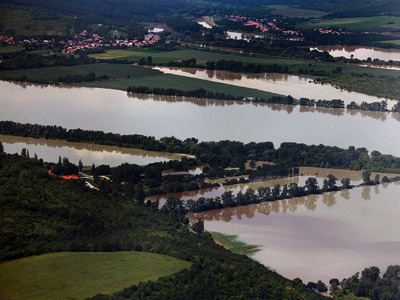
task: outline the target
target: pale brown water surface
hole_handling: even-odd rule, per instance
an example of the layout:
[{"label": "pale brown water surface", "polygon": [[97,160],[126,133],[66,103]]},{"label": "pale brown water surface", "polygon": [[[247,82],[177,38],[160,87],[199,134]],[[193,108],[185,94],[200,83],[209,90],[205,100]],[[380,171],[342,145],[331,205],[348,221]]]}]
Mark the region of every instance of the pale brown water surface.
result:
[{"label": "pale brown water surface", "polygon": [[342,56],[346,58],[353,58],[362,60],[366,60],[369,58],[373,59],[377,59],[387,61],[391,60],[396,61],[400,61],[400,50],[393,50],[378,48],[367,47],[357,46],[337,45],[335,46],[319,46],[314,48],[310,48],[310,50],[326,51],[327,52],[334,57],[340,57]]},{"label": "pale brown water surface", "polygon": [[45,161],[50,162],[57,162],[59,157],[67,157],[72,162],[76,164],[81,160],[84,165],[94,165],[104,164],[112,166],[117,166],[123,163],[128,163],[141,165],[145,165],[150,163],[167,161],[173,159],[179,159],[186,155],[180,154],[175,154],[162,152],[148,151],[137,149],[132,149],[84,143],[78,143],[55,140],[41,139],[3,135],[0,135],[0,140],[4,147],[4,151],[11,154],[16,153],[20,153],[23,148],[27,149],[32,157],[36,154]]},{"label": "pale brown water surface", "polygon": [[226,209],[210,211],[191,215],[191,220],[201,218],[205,223],[205,230],[237,235],[240,240],[250,244],[257,245],[262,249],[252,257],[262,263],[274,269],[279,273],[289,278],[300,277],[304,282],[322,280],[327,282],[332,278],[344,279],[369,266],[377,266],[384,271],[389,264],[400,264],[400,235],[398,231],[400,227],[400,219],[398,213],[400,209],[400,186],[398,182],[371,187],[361,187],[343,191],[277,201]]},{"label": "pale brown water surface", "polygon": [[400,129],[399,114],[379,113],[363,113],[352,111],[348,113],[341,110],[319,110],[297,106],[265,105],[231,101],[228,105],[223,102],[191,99],[190,101],[164,101],[159,98],[143,100],[137,97],[128,97],[127,93],[115,90],[94,88],[64,88],[48,86],[18,85],[13,83],[0,81],[0,120],[9,120],[25,123],[36,123],[44,125],[56,125],[68,128],[78,128],[125,134],[143,134],[157,137],[172,136],[182,139],[195,137],[202,141],[236,140],[243,142],[259,142],[272,141],[277,147],[282,142],[299,142],[307,144],[323,144],[346,148],[350,146],[360,147],[400,156],[400,142],[399,135]]},{"label": "pale brown water surface", "polygon": [[[323,180],[327,178],[330,173],[337,178],[337,186],[341,186],[340,180],[343,178],[349,178],[352,185],[358,185],[362,183],[362,171],[357,171],[337,169],[333,169],[309,167],[300,167],[300,176],[290,177],[270,180],[230,185],[221,185],[226,179],[209,180],[210,183],[218,183],[222,186],[213,188],[208,188],[192,191],[188,191],[177,193],[173,193],[160,195],[156,195],[145,198],[152,201],[159,200],[160,202],[160,206],[164,205],[167,199],[171,197],[179,198],[185,201],[190,199],[197,200],[202,197],[209,198],[220,196],[227,191],[231,191],[235,195],[239,192],[245,193],[250,188],[256,191],[261,187],[273,187],[278,183],[281,187],[286,184],[295,183],[300,186],[304,186],[306,181],[309,177],[313,177],[317,178],[319,187],[323,187]],[[373,172],[370,177],[374,179],[375,175],[379,174],[381,180],[384,175],[390,178],[393,177],[398,176],[398,174],[383,173],[377,173]],[[242,177],[247,178],[247,176],[240,176],[236,178]]]},{"label": "pale brown water surface", "polygon": [[[339,99],[343,100],[347,104],[353,101],[360,104],[363,101],[372,102],[382,101],[386,99],[355,92],[351,92],[337,88],[329,84],[314,83],[312,80],[294,75],[285,74],[265,73],[252,75],[218,70],[208,70],[189,68],[163,67],[153,67],[165,73],[211,81],[221,83],[243,87],[256,89],[282,95],[290,95],[297,99],[304,97],[317,100],[322,99],[328,100]],[[395,102],[390,100],[388,106],[392,106]]]}]

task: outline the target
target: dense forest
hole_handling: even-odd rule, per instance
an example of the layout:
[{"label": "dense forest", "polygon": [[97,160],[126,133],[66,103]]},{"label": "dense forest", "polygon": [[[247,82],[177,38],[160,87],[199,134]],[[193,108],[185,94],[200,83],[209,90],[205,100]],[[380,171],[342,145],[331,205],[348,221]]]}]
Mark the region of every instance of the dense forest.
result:
[{"label": "dense forest", "polygon": [[47,169],[40,160],[0,153],[0,199],[2,208],[0,212],[0,261],[49,252],[68,251],[118,251],[122,250],[143,251],[165,254],[178,258],[193,262],[192,268],[154,282],[149,282],[130,287],[112,296],[97,296],[92,299],[205,299],[322,299],[320,295],[307,288],[300,280],[290,281],[271,271],[262,265],[244,256],[234,254],[214,243],[208,233],[190,233],[185,225],[181,224],[181,216],[174,213],[160,212],[153,207],[131,201],[122,197],[105,196],[98,192],[86,188],[81,181],[67,181],[48,175]]}]

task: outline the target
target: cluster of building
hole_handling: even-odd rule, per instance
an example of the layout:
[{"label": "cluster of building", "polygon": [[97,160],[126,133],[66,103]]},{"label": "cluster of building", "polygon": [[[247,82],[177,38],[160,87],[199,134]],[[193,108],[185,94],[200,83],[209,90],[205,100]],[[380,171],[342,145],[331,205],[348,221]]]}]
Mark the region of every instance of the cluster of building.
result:
[{"label": "cluster of building", "polygon": [[95,33],[91,35],[86,29],[79,34],[75,35],[72,39],[55,41],[55,39],[30,39],[18,40],[11,36],[5,35],[0,35],[0,44],[4,44],[12,46],[21,45],[33,45],[40,46],[53,45],[62,46],[62,53],[66,53],[70,54],[80,50],[104,48],[123,46],[128,47],[141,47],[159,42],[161,39],[157,33],[151,32],[143,36],[143,39],[134,39],[132,40],[116,38],[109,40]]},{"label": "cluster of building", "polygon": [[16,43],[16,42],[13,37],[10,37],[6,35],[0,35],[0,43],[10,45],[15,45]]},{"label": "cluster of building", "polygon": [[278,32],[280,32],[282,35],[299,36],[302,34],[298,31],[296,30],[286,30],[282,28],[280,28],[277,24],[277,20],[275,19],[271,20],[267,18],[255,19],[255,18],[239,16],[232,15],[228,15],[229,20],[235,22],[239,22],[243,24],[245,26],[254,26],[259,30],[262,32],[268,32],[272,30]]},{"label": "cluster of building", "polygon": [[159,35],[155,33],[151,32],[146,35],[145,34],[143,39],[131,39],[133,40],[125,39],[121,39],[117,38],[111,41],[106,41],[104,37],[99,36],[98,34],[94,34],[90,35],[85,29],[83,32],[78,35],[74,36],[74,40],[63,41],[59,42],[64,46],[63,53],[73,53],[78,50],[82,50],[104,48],[124,46],[127,47],[142,47],[147,45],[151,45],[160,41],[161,39]]},{"label": "cluster of building", "polygon": [[318,29],[314,29],[314,31],[318,31],[321,34],[327,34],[342,35],[347,33],[345,32],[341,29],[336,30],[320,28]]}]

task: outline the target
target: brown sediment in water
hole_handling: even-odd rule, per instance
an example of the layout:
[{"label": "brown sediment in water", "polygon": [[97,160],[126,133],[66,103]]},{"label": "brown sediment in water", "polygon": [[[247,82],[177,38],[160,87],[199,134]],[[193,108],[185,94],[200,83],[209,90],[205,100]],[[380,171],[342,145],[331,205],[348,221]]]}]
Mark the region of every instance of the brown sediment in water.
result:
[{"label": "brown sediment in water", "polygon": [[[285,184],[295,183],[301,186],[308,177],[314,177],[324,179],[331,174],[335,176],[338,180],[337,186],[340,186],[340,180],[344,178],[348,178],[353,182],[360,184],[362,183],[362,171],[356,171],[340,169],[309,167],[300,167],[299,172],[300,176],[282,178],[263,181],[237,184],[226,186],[222,185],[219,187],[203,189],[193,191],[189,191],[151,196],[145,199],[153,201],[160,200],[161,206],[168,198],[172,197],[179,198],[185,201],[190,199],[197,200],[202,197],[209,198],[214,198],[221,195],[226,191],[232,191],[235,195],[240,191],[244,192],[250,188],[256,191],[262,187],[273,187],[278,184],[282,187]],[[238,179],[242,177],[247,178],[248,176],[243,175],[243,176],[220,178],[216,180],[209,180],[210,183],[217,183],[221,184],[226,181],[234,178]],[[399,176],[399,174],[387,173],[376,173],[371,173],[371,177],[373,180],[376,174],[380,175],[381,180],[383,176],[392,177]]]},{"label": "brown sediment in water", "polygon": [[[334,99],[342,99],[346,105],[353,101],[360,104],[362,101],[371,102],[378,102],[386,99],[364,94],[338,89],[329,84],[322,84],[316,83],[307,78],[301,77],[295,75],[270,73],[253,74],[233,73],[235,72],[216,70],[208,70],[192,68],[166,67],[157,67],[152,68],[161,71],[167,74],[171,74],[223,83],[241,87],[250,88],[282,95],[290,95],[295,98],[305,97],[316,100],[323,99],[331,100]],[[396,102],[389,99],[388,106],[390,107]]]},{"label": "brown sediment in water", "polygon": [[262,249],[253,257],[264,264],[270,266],[286,277],[292,278],[299,277],[304,281],[316,281],[320,279],[327,282],[331,278],[341,278],[348,277],[366,267],[373,265],[379,266],[383,272],[388,265],[398,263],[398,254],[400,250],[400,239],[396,230],[387,230],[400,227],[400,220],[397,215],[400,208],[400,203],[397,196],[400,188],[400,182],[396,182],[375,186],[368,186],[358,187],[353,189],[263,203],[191,214],[188,216],[192,221],[200,218],[204,221],[206,230],[238,235],[241,240],[249,244],[257,244]]}]

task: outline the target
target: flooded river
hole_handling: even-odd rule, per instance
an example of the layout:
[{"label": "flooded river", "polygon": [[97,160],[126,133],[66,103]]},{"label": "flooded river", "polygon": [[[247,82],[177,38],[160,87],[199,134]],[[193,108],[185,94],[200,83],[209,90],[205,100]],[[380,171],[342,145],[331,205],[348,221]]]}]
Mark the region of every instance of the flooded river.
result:
[{"label": "flooded river", "polygon": [[[305,181],[310,177],[314,177],[317,179],[319,187],[323,187],[323,181],[330,174],[334,175],[337,179],[337,185],[341,186],[340,180],[343,178],[349,178],[352,185],[358,185],[362,183],[362,172],[349,170],[332,169],[309,167],[300,167],[300,176],[290,177],[270,180],[247,183],[237,184],[227,186],[222,184],[226,179],[210,180],[209,182],[214,183],[216,182],[222,185],[220,187],[208,188],[192,191],[188,191],[177,193],[173,193],[162,195],[156,195],[145,198],[152,201],[159,200],[160,202],[160,206],[163,206],[166,200],[170,197],[181,198],[184,202],[190,199],[197,200],[202,197],[207,198],[213,198],[221,195],[227,191],[231,191],[235,195],[240,192],[245,193],[250,188],[256,191],[261,187],[273,187],[278,183],[281,187],[286,184],[295,183],[299,186],[305,186]],[[381,179],[385,175],[390,178],[398,175],[398,174],[371,173],[372,180],[376,174],[379,174]],[[246,176],[240,176],[246,178]]]},{"label": "flooded river", "polygon": [[[165,73],[194,78],[243,87],[257,89],[263,91],[284,95],[290,95],[297,99],[304,97],[317,100],[326,100],[341,99],[347,104],[353,101],[360,104],[363,101],[372,102],[382,101],[386,99],[359,93],[351,92],[336,88],[329,84],[325,84],[315,83],[309,79],[293,75],[269,73],[255,74],[245,74],[216,70],[208,70],[189,68],[161,67],[153,67]],[[389,101],[390,108],[395,102]]]},{"label": "flooded river", "polygon": [[27,149],[32,158],[35,154],[40,158],[48,162],[57,162],[59,157],[67,157],[73,163],[78,164],[80,159],[84,165],[90,166],[94,163],[96,165],[104,164],[112,166],[117,166],[123,163],[128,163],[140,165],[145,165],[150,163],[167,161],[173,159],[179,159],[186,155],[180,154],[173,154],[161,152],[148,151],[93,144],[68,142],[59,140],[55,140],[41,139],[0,135],[0,140],[4,147],[4,151],[11,154],[16,153],[20,153],[23,148]]},{"label": "flooded river", "polygon": [[400,236],[397,229],[400,225],[400,219],[398,215],[400,208],[399,194],[400,190],[399,182],[371,187],[361,187],[343,191],[290,199],[273,202],[266,202],[259,204],[200,213],[192,215],[191,220],[201,218],[205,223],[205,230],[237,235],[239,239],[249,244],[257,245],[262,249],[252,257],[264,264],[274,269],[279,273],[289,278],[300,277],[304,282],[322,280],[327,283],[331,278],[343,279],[370,266],[378,266],[383,272],[390,264],[399,264],[400,242]]},{"label": "flooded river", "polygon": [[183,101],[174,97],[157,97],[153,98],[133,96],[128,97],[127,93],[115,90],[92,88],[68,88],[36,86],[30,85],[24,86],[12,83],[1,81],[0,86],[2,92],[0,96],[0,120],[9,120],[25,123],[37,123],[43,125],[57,125],[67,128],[78,128],[125,134],[143,134],[157,137],[174,136],[181,139],[195,137],[202,141],[217,141],[225,139],[246,142],[259,142],[272,141],[276,147],[282,142],[299,142],[307,144],[323,144],[346,148],[352,145],[395,155],[400,157],[400,140],[397,135],[400,130],[399,114],[378,113],[366,114],[357,112],[345,113],[341,110],[317,110],[303,107],[257,104],[229,101],[188,99],[191,101]]},{"label": "flooded river", "polygon": [[393,50],[378,48],[367,47],[355,46],[349,46],[337,45],[335,46],[319,46],[314,48],[310,48],[310,50],[326,51],[327,52],[334,57],[340,57],[342,56],[349,59],[351,58],[363,60],[367,60],[369,58],[373,59],[377,59],[387,61],[391,60],[396,61],[400,61],[400,50]]}]

